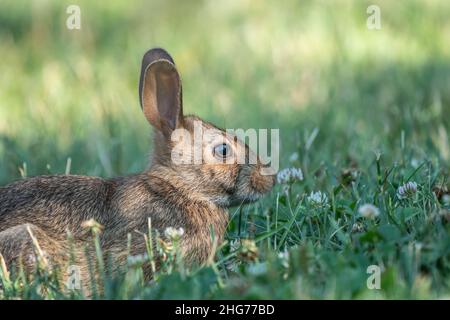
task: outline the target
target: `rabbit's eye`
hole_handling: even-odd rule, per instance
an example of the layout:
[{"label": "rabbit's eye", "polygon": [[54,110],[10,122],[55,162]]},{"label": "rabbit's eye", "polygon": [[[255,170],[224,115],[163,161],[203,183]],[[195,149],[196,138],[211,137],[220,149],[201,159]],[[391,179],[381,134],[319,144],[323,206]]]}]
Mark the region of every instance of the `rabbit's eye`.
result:
[{"label": "rabbit's eye", "polygon": [[231,154],[231,148],[228,144],[224,143],[222,144],[220,144],[214,147],[214,155],[219,158],[226,158],[230,156]]}]

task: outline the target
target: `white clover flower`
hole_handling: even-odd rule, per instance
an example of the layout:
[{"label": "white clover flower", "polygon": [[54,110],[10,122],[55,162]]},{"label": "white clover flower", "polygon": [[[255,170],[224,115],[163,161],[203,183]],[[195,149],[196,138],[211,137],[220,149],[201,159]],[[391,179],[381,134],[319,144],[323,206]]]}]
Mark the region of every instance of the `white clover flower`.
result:
[{"label": "white clover flower", "polygon": [[299,158],[299,154],[296,152],[294,152],[294,154],[293,152],[289,158],[289,161],[292,162],[294,162],[298,160]]},{"label": "white clover flower", "polygon": [[398,188],[397,193],[397,197],[400,199],[404,199],[410,197],[412,197],[417,191],[417,184],[418,183],[410,181],[412,182],[408,182]]},{"label": "white clover flower", "polygon": [[352,227],[352,228],[351,232],[354,233],[359,233],[364,231],[364,226],[362,224],[358,223],[354,223]]},{"label": "white clover flower", "polygon": [[164,233],[167,238],[173,241],[177,241],[178,240],[182,237],[184,233],[184,229],[180,227],[180,228],[177,229],[172,227],[169,227],[165,229]]},{"label": "white clover flower", "polygon": [[288,168],[281,170],[277,175],[277,182],[281,184],[285,184],[290,183],[297,181],[302,181],[303,179],[303,174],[301,169],[299,168]]},{"label": "white clover flower", "polygon": [[359,213],[362,217],[373,220],[374,219],[380,215],[380,213],[379,209],[375,206],[371,204],[363,204],[358,210]]},{"label": "white clover flower", "polygon": [[318,191],[316,192],[311,192],[309,196],[307,198],[308,202],[309,202],[314,205],[318,206],[323,205],[327,205],[328,203],[328,198],[326,194],[321,192],[322,191]]},{"label": "white clover flower", "polygon": [[240,247],[241,246],[240,239],[235,239],[231,241],[230,242],[230,251],[232,252],[237,251]]},{"label": "white clover flower", "polygon": [[235,239],[237,240],[232,240],[230,243],[230,250],[231,252],[235,252],[237,255],[237,259],[243,262],[253,262],[257,260],[259,253],[258,247],[256,245],[255,241],[250,239]]},{"label": "white clover flower", "polygon": [[290,257],[289,252],[286,247],[285,250],[278,253],[278,257],[280,260],[283,267],[287,269],[288,267],[289,269],[289,263]]},{"label": "white clover flower", "polygon": [[225,262],[225,266],[229,271],[237,273],[238,271],[239,273],[239,267],[242,263],[242,262],[238,260],[236,260],[230,261],[232,260]]}]

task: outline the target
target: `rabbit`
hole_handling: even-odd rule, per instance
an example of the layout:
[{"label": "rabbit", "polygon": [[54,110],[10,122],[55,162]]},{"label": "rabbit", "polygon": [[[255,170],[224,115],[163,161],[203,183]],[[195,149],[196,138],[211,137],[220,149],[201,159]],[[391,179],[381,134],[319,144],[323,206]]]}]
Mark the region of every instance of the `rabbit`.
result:
[{"label": "rabbit", "polygon": [[[222,243],[229,219],[227,208],[243,203],[255,201],[270,192],[275,183],[275,174],[263,175],[260,170],[264,167],[260,158],[253,165],[247,161],[241,164],[236,161],[238,156],[248,159],[255,154],[249,147],[234,136],[196,116],[183,114],[181,80],[173,59],[164,49],[155,48],[146,52],[143,57],[139,85],[139,99],[145,117],[154,129],[153,153],[148,169],[141,173],[128,176],[107,179],[96,177],[69,175],[37,176],[17,181],[0,188],[0,252],[8,266],[22,264],[28,270],[32,270],[38,262],[35,253],[36,249],[48,265],[69,265],[74,258],[80,268],[83,282],[87,282],[87,260],[86,251],[81,249],[93,240],[88,229],[81,227],[83,222],[96,220],[103,228],[98,237],[103,252],[111,256],[117,265],[125,265],[127,254],[135,255],[146,254],[145,238],[135,232],[148,234],[148,222],[150,218],[152,229],[163,235],[166,227],[183,228],[184,233],[179,241],[181,256],[186,265],[204,264],[214,254],[213,249]],[[192,143],[192,138],[173,140],[174,132],[193,132],[197,124],[208,133],[208,138],[203,140],[200,147],[205,159],[199,163],[192,161],[198,145]],[[184,163],[175,162],[174,148],[185,152]],[[131,248],[127,251],[127,235],[132,233]],[[151,270],[145,270],[146,277],[151,278]],[[70,257],[71,248],[75,253]]]}]

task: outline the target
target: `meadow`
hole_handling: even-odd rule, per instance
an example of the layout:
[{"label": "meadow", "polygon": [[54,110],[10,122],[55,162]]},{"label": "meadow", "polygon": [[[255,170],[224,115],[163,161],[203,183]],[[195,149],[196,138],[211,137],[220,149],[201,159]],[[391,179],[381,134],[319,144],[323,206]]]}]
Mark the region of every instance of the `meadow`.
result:
[{"label": "meadow", "polygon": [[[163,47],[172,54],[183,78],[184,113],[195,114],[224,128],[280,128],[280,168],[300,168],[304,178],[281,181],[269,196],[255,204],[230,209],[231,222],[224,243],[217,252],[215,261],[201,268],[188,271],[178,259],[168,259],[167,264],[150,284],[142,280],[141,261],[131,258],[124,274],[112,276],[105,272],[95,298],[116,299],[218,299],[222,298],[263,299],[427,299],[450,298],[450,2],[444,0],[374,1],[236,1],[111,1],[107,3],[77,0],[81,13],[81,30],[66,29],[67,7],[73,2],[36,0],[28,1],[2,0],[0,6],[0,186],[27,176],[67,173],[110,177],[139,172],[146,168],[151,147],[151,130],[139,106],[137,87],[141,56],[150,47]],[[37,270],[33,282],[23,274],[6,276],[5,269],[0,267],[0,299],[59,299],[82,298],[80,293],[60,290],[51,270]],[[367,29],[367,6],[377,4],[381,11],[381,30]],[[378,289],[368,286],[369,266],[379,266],[381,277]]]}]

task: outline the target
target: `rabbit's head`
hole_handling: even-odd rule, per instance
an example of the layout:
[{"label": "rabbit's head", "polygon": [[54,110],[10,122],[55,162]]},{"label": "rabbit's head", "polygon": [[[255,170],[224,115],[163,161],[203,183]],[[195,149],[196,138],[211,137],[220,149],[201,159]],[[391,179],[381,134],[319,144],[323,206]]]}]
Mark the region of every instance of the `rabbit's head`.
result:
[{"label": "rabbit's head", "polygon": [[173,60],[167,52],[162,49],[152,49],[145,54],[143,58],[139,89],[140,103],[146,118],[155,129],[155,138],[152,170],[163,172],[178,185],[181,183],[198,196],[213,202],[219,206],[227,207],[257,200],[263,195],[271,190],[275,182],[275,177],[268,167],[262,164],[258,156],[244,143],[233,134],[217,127],[195,116],[183,116],[182,99],[182,89],[180,77]]}]

